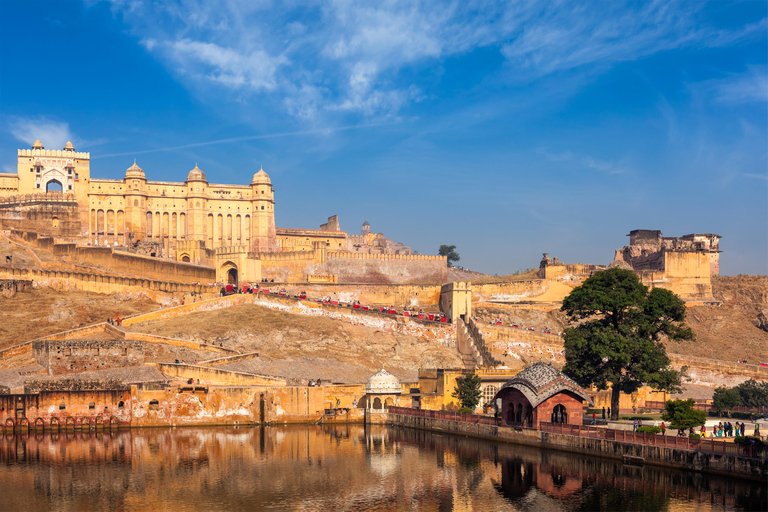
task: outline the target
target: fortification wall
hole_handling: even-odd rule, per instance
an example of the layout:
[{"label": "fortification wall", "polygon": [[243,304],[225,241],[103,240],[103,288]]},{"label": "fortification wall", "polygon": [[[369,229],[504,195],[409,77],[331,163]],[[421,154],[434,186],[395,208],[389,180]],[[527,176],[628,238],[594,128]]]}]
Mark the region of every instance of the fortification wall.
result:
[{"label": "fortification wall", "polygon": [[64,201],[59,194],[59,200],[49,199],[17,203],[0,201],[0,229],[7,230],[32,230],[49,236],[72,237],[78,237],[83,236],[77,202]]},{"label": "fortification wall", "polygon": [[325,270],[312,273],[328,273],[337,275],[339,283],[390,284],[441,284],[447,281],[447,257],[439,256],[381,254],[363,254],[333,251],[329,252]]},{"label": "fortification wall", "polygon": [[480,284],[472,284],[472,299],[473,303],[484,302],[512,302],[553,303],[560,302],[577,286],[581,285],[581,279],[576,279],[572,282],[563,282],[559,280],[547,279]]},{"label": "fortification wall", "polygon": [[[59,290],[77,289],[90,292],[105,294],[118,293],[118,292],[142,294],[156,300],[168,295],[189,295],[193,294],[199,296],[211,293],[210,289],[204,286],[146,279],[127,278],[74,272],[20,269],[0,267],[0,278],[26,279],[32,281],[35,287],[47,286]],[[213,291],[218,292],[218,288]]]},{"label": "fortification wall", "polygon": [[116,340],[53,340],[51,341],[34,341],[33,346],[35,357],[38,363],[47,368],[49,375],[59,375],[111,368],[117,368],[144,365],[144,344],[138,341]]},{"label": "fortification wall", "polygon": [[185,379],[193,379],[201,381],[207,384],[222,385],[249,386],[285,386],[288,382],[282,378],[244,373],[194,365],[182,364],[158,363],[157,367],[163,374],[174,377]]}]

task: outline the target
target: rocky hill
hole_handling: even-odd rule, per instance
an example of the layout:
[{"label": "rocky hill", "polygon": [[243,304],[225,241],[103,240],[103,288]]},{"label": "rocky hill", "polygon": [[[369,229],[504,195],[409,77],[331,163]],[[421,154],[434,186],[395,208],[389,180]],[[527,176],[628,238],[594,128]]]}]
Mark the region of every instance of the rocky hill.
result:
[{"label": "rocky hill", "polygon": [[340,382],[365,382],[369,376],[384,367],[404,381],[416,381],[419,368],[451,368],[462,367],[455,347],[450,347],[435,339],[382,330],[323,317],[314,317],[274,310],[259,305],[239,305],[227,309],[194,313],[180,317],[146,322],[132,326],[130,330],[215,344],[245,353],[259,352],[258,358],[236,364],[230,369],[281,376],[296,381],[320,378],[325,381]]}]

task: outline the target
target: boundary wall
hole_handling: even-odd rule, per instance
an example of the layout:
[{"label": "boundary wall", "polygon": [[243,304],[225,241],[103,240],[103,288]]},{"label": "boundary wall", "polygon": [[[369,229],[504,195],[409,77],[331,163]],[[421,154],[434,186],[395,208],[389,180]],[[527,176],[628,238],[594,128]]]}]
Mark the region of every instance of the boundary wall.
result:
[{"label": "boundary wall", "polygon": [[178,378],[187,379],[194,379],[214,383],[218,385],[251,386],[287,386],[286,379],[276,377],[225,370],[196,365],[165,363],[156,363],[157,368],[165,375]]},{"label": "boundary wall", "polygon": [[512,443],[618,460],[639,461],[658,466],[732,476],[739,476],[762,480],[768,478],[768,459],[752,459],[724,454],[717,454],[666,447],[644,445],[618,441],[553,433],[527,429],[517,430],[512,427],[508,427],[398,413],[390,411],[387,415],[387,421],[390,425],[480,438],[501,442]]}]

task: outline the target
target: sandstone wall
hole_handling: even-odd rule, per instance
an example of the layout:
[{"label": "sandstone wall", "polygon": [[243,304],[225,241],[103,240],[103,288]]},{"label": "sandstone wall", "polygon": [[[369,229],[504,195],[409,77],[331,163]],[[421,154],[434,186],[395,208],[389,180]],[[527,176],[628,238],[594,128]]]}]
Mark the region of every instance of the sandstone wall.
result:
[{"label": "sandstone wall", "polygon": [[327,261],[325,266],[328,273],[338,275],[338,283],[393,284],[441,284],[447,281],[447,258],[440,256],[400,255],[377,255],[342,252],[329,252]]},{"label": "sandstone wall", "polygon": [[78,205],[72,194],[49,193],[5,198],[0,198],[0,229],[9,230],[20,229],[33,231],[50,236],[69,237],[77,237],[82,236],[82,232]]},{"label": "sandstone wall", "polygon": [[472,284],[472,299],[473,303],[484,302],[506,302],[529,303],[559,303],[577,286],[581,284],[581,279],[575,279],[571,282],[563,282],[551,279],[545,279],[479,284]]}]

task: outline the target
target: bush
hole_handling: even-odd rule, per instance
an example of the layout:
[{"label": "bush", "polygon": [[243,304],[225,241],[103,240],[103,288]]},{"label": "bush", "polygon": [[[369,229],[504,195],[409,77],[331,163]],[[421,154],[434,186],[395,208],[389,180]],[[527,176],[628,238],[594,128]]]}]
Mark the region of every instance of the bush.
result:
[{"label": "bush", "polygon": [[638,427],[637,432],[640,433],[657,434],[661,432],[661,428],[656,426],[640,426],[642,427]]},{"label": "bush", "polygon": [[470,408],[463,407],[459,409],[459,413],[462,414],[473,414],[474,410]]},{"label": "bush", "polygon": [[753,444],[759,447],[764,447],[765,445],[764,441],[760,437],[756,436],[736,436],[734,439],[734,443],[746,445],[749,444]]},{"label": "bush", "polygon": [[689,436],[688,436],[690,440],[699,440],[701,436],[699,435],[701,434],[691,433],[690,432]]},{"label": "bush", "polygon": [[730,412],[730,417],[736,419],[742,419],[751,420],[753,416],[753,414],[748,412]]},{"label": "bush", "polygon": [[652,419],[647,416],[643,416],[633,415],[634,416],[629,416],[624,419],[635,420],[647,420]]}]

